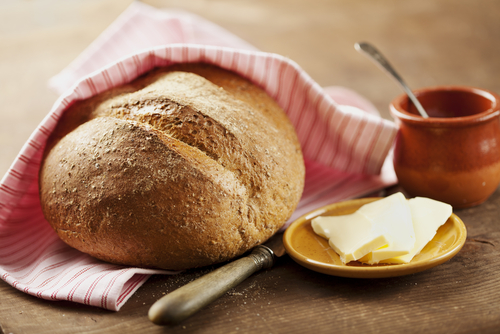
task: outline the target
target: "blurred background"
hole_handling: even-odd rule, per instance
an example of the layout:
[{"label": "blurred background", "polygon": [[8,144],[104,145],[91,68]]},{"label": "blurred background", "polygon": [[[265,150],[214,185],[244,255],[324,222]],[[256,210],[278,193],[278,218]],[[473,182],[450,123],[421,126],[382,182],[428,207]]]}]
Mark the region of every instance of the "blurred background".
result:
[{"label": "blurred background", "polygon": [[[412,88],[437,85],[472,85],[500,92],[500,80],[496,77],[500,71],[500,1],[494,0],[308,0],[143,0],[144,3],[160,8],[180,8],[197,14],[223,27],[263,51],[281,54],[297,62],[315,80],[322,86],[338,85],[353,89],[373,102],[384,118],[390,119],[388,103],[401,92],[397,85],[368,59],[354,50],[354,42],[368,41],[376,45],[396,68]],[[48,80],[68,65],[108,26],[131,4],[131,0],[0,0],[0,176],[3,176],[28,137],[51,108],[58,95],[47,87]]]}]

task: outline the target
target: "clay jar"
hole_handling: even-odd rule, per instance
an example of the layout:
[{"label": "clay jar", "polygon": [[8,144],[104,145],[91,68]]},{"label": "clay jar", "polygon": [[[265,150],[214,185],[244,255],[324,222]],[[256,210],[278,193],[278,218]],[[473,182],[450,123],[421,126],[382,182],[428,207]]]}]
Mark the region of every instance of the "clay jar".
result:
[{"label": "clay jar", "polygon": [[391,113],[399,127],[394,149],[394,168],[400,184],[410,196],[423,196],[449,203],[455,208],[469,207],[482,203],[495,191],[500,181],[500,96],[492,92],[476,88],[456,86],[442,86],[416,90],[415,94],[429,115],[429,118],[423,118],[405,94],[394,99],[390,106]]}]

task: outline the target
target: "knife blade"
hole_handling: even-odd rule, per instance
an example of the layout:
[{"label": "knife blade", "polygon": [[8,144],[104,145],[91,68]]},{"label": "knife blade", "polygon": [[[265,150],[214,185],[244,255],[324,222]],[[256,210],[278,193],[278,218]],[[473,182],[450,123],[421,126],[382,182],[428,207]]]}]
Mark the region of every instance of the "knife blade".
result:
[{"label": "knife blade", "polygon": [[285,255],[285,249],[283,243],[283,233],[277,233],[262,245],[255,246],[250,254],[227,264],[181,287],[166,295],[154,303],[149,310],[148,315],[149,319],[154,323],[160,325],[172,325],[177,324],[195,313],[220,297],[232,288],[236,286],[255,272],[272,267],[275,263],[277,258]]}]

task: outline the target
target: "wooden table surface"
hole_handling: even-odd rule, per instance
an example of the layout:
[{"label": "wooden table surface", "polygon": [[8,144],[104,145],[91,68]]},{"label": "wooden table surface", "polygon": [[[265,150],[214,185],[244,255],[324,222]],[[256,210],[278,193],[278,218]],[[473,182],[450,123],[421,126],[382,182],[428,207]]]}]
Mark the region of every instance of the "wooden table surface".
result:
[{"label": "wooden table surface", "polygon": [[[175,276],[153,276],[117,313],[66,302],[51,302],[31,297],[0,281],[0,333],[197,333],[332,333],[500,333],[500,190],[487,201],[478,207],[454,211],[467,225],[468,239],[462,251],[449,262],[424,272],[403,277],[371,280],[339,278],[313,272],[300,266],[285,256],[274,268],[255,274],[208,307],[178,326],[160,327],[149,322],[146,313],[154,301],[163,295],[208,272],[211,268],[194,270]],[[354,50],[353,44],[358,41],[370,41],[380,48],[413,88],[442,84],[476,86],[500,92],[500,1],[476,0],[361,0],[357,1],[339,0],[215,0],[171,1],[150,0],[144,2],[160,8],[182,8],[203,16],[236,34],[262,50],[282,54],[296,61],[322,86],[339,85],[354,89],[368,98],[378,107],[383,117],[390,118],[386,106],[400,91],[393,81],[367,59]],[[0,175],[4,175],[27,138],[50,109],[58,96],[47,88],[47,80],[64,68],[102,32],[131,2],[118,0],[29,0],[0,1]]]}]

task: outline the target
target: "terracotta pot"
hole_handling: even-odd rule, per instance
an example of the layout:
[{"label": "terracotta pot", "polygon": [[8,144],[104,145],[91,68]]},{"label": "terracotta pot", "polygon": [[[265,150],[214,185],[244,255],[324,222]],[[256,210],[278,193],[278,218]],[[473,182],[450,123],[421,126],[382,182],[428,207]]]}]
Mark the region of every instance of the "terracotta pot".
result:
[{"label": "terracotta pot", "polygon": [[394,161],[394,168],[400,184],[411,196],[422,196],[436,199],[450,204],[457,209],[481,204],[495,191],[500,181],[500,96],[492,92],[477,88],[456,86],[439,86],[414,91],[417,97],[430,117],[426,118],[421,117],[406,95],[402,95],[393,100],[390,106],[390,111],[400,128],[395,142]]}]

